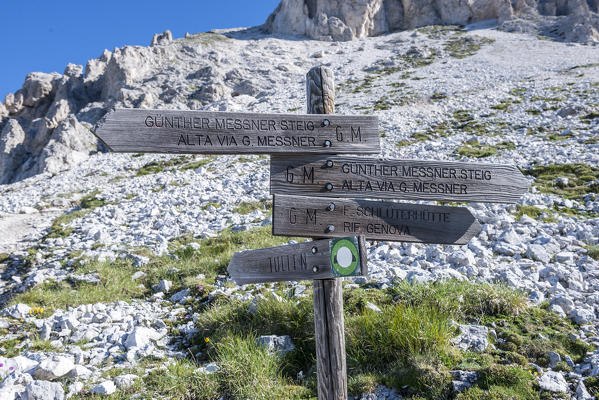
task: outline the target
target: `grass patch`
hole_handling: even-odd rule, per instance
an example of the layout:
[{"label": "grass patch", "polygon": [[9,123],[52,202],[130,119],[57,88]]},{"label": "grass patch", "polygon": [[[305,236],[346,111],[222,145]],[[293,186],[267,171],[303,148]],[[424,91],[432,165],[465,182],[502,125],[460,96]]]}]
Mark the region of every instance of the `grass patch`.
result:
[{"label": "grass patch", "polygon": [[69,236],[73,233],[73,228],[66,226],[71,222],[76,219],[84,216],[90,212],[95,208],[109,204],[99,195],[99,191],[95,191],[81,198],[79,205],[79,207],[70,212],[68,212],[55,218],[45,238],[64,238]]},{"label": "grass patch", "polygon": [[498,104],[491,106],[492,109],[501,111],[508,112],[511,105],[513,104],[517,104],[522,103],[522,101],[517,99],[516,100],[512,99],[504,99]]},{"label": "grass patch", "polygon": [[469,141],[468,144],[461,146],[456,149],[457,154],[461,156],[467,157],[482,158],[492,156],[496,154],[498,150],[494,147],[489,145],[483,145],[476,141]]},{"label": "grass patch", "polygon": [[[215,279],[217,275],[226,274],[226,269],[231,258],[235,252],[247,249],[254,249],[277,246],[287,243],[291,238],[274,237],[271,232],[272,226],[266,225],[245,231],[233,232],[229,229],[223,230],[217,237],[197,240],[190,235],[186,235],[172,241],[169,247],[172,254],[176,256],[176,260],[169,256],[153,257],[143,270],[148,274],[146,278],[148,287],[157,283],[162,279],[167,279],[173,282],[172,292],[185,288],[194,287],[200,284],[204,285],[209,281]],[[207,279],[199,280],[195,277],[199,274],[204,274]],[[191,242],[197,243],[196,249],[189,245]],[[178,272],[173,272],[172,268],[176,268]]]},{"label": "grass patch", "polygon": [[208,164],[214,160],[216,158],[213,156],[207,156],[198,160],[189,162],[190,163],[185,164],[179,168],[180,171],[191,170],[195,170]]},{"label": "grass patch", "polygon": [[473,35],[475,36],[457,36],[447,41],[444,45],[444,50],[452,57],[462,59],[473,55],[481,49],[483,45],[494,43],[495,40]]},{"label": "grass patch", "polygon": [[480,377],[475,386],[469,389],[457,396],[457,400],[489,400],[493,399],[502,400],[514,399],[525,400],[530,400],[539,399],[539,393],[536,389],[534,384],[535,378],[533,374],[516,366],[495,365],[479,370]]},{"label": "grass patch", "polygon": [[596,246],[591,246],[588,248],[587,249],[587,255],[595,260],[599,261],[599,245],[594,245]]},{"label": "grass patch", "polygon": [[249,214],[257,210],[260,210],[264,212],[270,212],[272,209],[272,202],[267,200],[259,200],[261,201],[249,202],[240,202],[232,211],[233,213],[242,214]]},{"label": "grass patch", "polygon": [[[197,240],[190,236],[184,236],[170,242],[170,249],[177,259],[167,255],[155,256],[145,250],[146,255],[150,257],[150,262],[142,268],[134,268],[130,260],[117,260],[113,262],[103,262],[92,260],[86,263],[77,263],[74,268],[74,273],[97,273],[101,280],[101,284],[77,283],[68,281],[44,283],[27,292],[19,294],[10,302],[13,304],[22,303],[51,310],[71,306],[101,302],[127,301],[147,295],[153,285],[164,279],[171,280],[174,284],[171,292],[185,288],[194,287],[216,277],[217,275],[226,273],[226,268],[234,252],[243,250],[276,246],[287,243],[289,239],[272,236],[270,225],[233,233],[229,228],[213,238]],[[134,281],[129,277],[137,271],[146,272],[147,276],[141,280]],[[204,274],[206,279],[199,280],[195,277],[199,274]],[[197,250],[189,245],[192,241],[199,245]],[[145,284],[145,288],[139,288],[140,283]],[[145,253],[142,249],[138,253]]]},{"label": "grass patch", "polygon": [[593,396],[599,396],[599,377],[589,377],[584,380],[584,383],[589,393]]},{"label": "grass patch", "polygon": [[580,119],[586,122],[589,122],[594,119],[599,118],[599,112],[590,112],[590,113],[584,116],[580,117]]},{"label": "grass patch", "polygon": [[189,156],[182,156],[180,157],[175,157],[165,160],[159,160],[153,161],[144,165],[144,166],[137,170],[136,176],[142,176],[159,173],[168,168],[183,165],[189,161]]},{"label": "grass patch", "polygon": [[29,291],[17,295],[11,300],[12,304],[24,303],[32,307],[41,307],[50,311],[60,308],[64,309],[70,306],[77,306],[83,304],[92,304],[100,302],[111,302],[120,300],[129,301],[133,298],[141,297],[146,291],[138,287],[139,283],[130,279],[131,275],[136,271],[129,261],[118,260],[113,263],[107,262],[92,261],[86,264],[75,266],[75,273],[97,273],[102,281],[98,284],[78,283],[68,281],[44,283],[35,287]]},{"label": "grass patch", "polygon": [[307,394],[308,389],[286,384],[281,375],[280,369],[280,362],[275,355],[268,354],[266,350],[257,346],[254,337],[242,337],[231,336],[215,345],[215,356],[221,368],[215,375],[220,384],[222,394],[228,397],[240,399],[275,398],[287,399],[298,398],[303,394]]},{"label": "grass patch", "polygon": [[[536,179],[534,184],[541,192],[555,194],[570,199],[579,199],[590,193],[599,193],[599,183],[596,183],[599,178],[599,168],[590,166],[582,163],[574,164],[552,164],[544,166],[539,166],[526,170],[522,171],[524,174],[534,176]],[[567,184],[557,181],[556,178],[567,178]]]},{"label": "grass patch", "polygon": [[188,42],[200,43],[203,47],[213,47],[217,45],[225,44],[232,40],[228,37],[214,32],[204,32],[202,33],[194,34],[180,40]]}]

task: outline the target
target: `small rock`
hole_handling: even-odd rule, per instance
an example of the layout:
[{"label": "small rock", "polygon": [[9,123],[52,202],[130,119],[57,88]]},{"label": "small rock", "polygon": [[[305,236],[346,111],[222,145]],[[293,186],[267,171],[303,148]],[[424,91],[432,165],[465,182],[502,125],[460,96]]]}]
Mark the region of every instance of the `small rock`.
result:
[{"label": "small rock", "polygon": [[374,304],[370,302],[367,302],[365,308],[369,309],[375,312],[382,313],[382,311],[379,307]]},{"label": "small rock", "polygon": [[91,274],[73,274],[69,275],[69,279],[75,283],[84,283],[97,284],[101,283],[101,279],[98,274],[94,273],[89,273]]},{"label": "small rock", "polygon": [[155,291],[157,292],[161,292],[168,293],[170,290],[172,286],[172,282],[168,280],[161,280],[154,288]]},{"label": "small rock", "polygon": [[38,210],[37,209],[32,207],[25,206],[21,208],[20,211],[21,214],[33,214],[38,212]]},{"label": "small rock", "polygon": [[554,312],[558,314],[558,315],[562,317],[566,317],[566,314],[562,308],[562,307],[556,304],[552,304],[549,306],[549,310]]},{"label": "small rock", "polygon": [[124,346],[128,349],[135,347],[142,348],[148,344],[152,340],[157,340],[164,336],[154,329],[140,326],[137,326],[127,337],[125,341]]},{"label": "small rock", "polygon": [[212,362],[213,363],[209,363],[203,366],[198,368],[197,370],[199,373],[210,374],[211,374],[219,370],[220,368],[216,363]]},{"label": "small rock", "polygon": [[542,245],[536,244],[532,244],[528,246],[526,254],[528,258],[545,263],[547,263],[551,260],[551,256],[549,254]]},{"label": "small rock", "polygon": [[561,252],[555,255],[555,261],[559,263],[569,264],[573,262],[574,260],[574,254],[571,252]]},{"label": "small rock", "polygon": [[61,384],[56,382],[50,382],[42,380],[38,380],[30,383],[26,386],[27,400],[64,400],[65,396],[64,390]]},{"label": "small rock", "polygon": [[145,272],[141,271],[136,271],[131,277],[132,280],[136,280],[145,277],[147,274]]},{"label": "small rock", "polygon": [[170,301],[174,303],[178,303],[179,302],[188,296],[189,296],[190,292],[190,290],[189,289],[185,289],[178,292],[171,296]]},{"label": "small rock", "polygon": [[595,312],[592,310],[580,308],[572,310],[570,317],[576,324],[583,325],[591,323],[595,320]]},{"label": "small rock", "polygon": [[82,365],[75,365],[73,369],[67,375],[71,378],[76,378],[87,379],[91,376],[92,372],[92,371]]},{"label": "small rock", "polygon": [[591,400],[595,398],[594,396],[590,395],[590,394],[586,388],[586,387],[583,380],[581,379],[578,383],[576,390],[576,399],[579,400]]},{"label": "small rock", "polygon": [[144,266],[148,264],[150,260],[149,257],[137,255],[130,255],[129,258],[131,258],[133,261],[133,266],[137,268]]},{"label": "small rock", "polygon": [[84,383],[78,381],[68,385],[68,389],[67,398],[69,398],[75,395],[80,393],[84,388]]},{"label": "small rock", "polygon": [[130,388],[139,377],[137,375],[131,374],[123,374],[125,375],[120,375],[115,378],[114,381],[115,384],[118,389],[123,390]]},{"label": "small rock", "polygon": [[461,332],[459,336],[453,339],[453,343],[460,349],[465,351],[469,350],[477,352],[483,352],[489,345],[487,337],[488,333],[488,329],[486,326],[478,325],[459,325]]},{"label": "small rock", "polygon": [[103,382],[102,382],[95,386],[91,389],[91,393],[94,394],[104,395],[108,395],[112,394],[116,392],[116,388],[114,383],[112,381],[108,380]]},{"label": "small rock", "polygon": [[452,381],[453,387],[455,392],[460,392],[465,390],[473,386],[473,384],[477,381],[478,377],[477,372],[473,371],[466,371],[456,370],[451,372],[453,380]]},{"label": "small rock", "polygon": [[317,58],[315,59],[323,58],[324,56],[324,51],[322,50],[316,52],[311,55],[311,58]]},{"label": "small rock", "polygon": [[9,307],[3,311],[3,315],[11,317],[15,319],[22,319],[29,315],[31,308],[25,304],[20,303],[13,306]]},{"label": "small rock", "polygon": [[41,361],[35,370],[33,374],[34,378],[38,379],[47,380],[51,380],[59,378],[69,373],[74,367],[74,360],[70,357],[54,356]]},{"label": "small rock", "polygon": [[291,340],[290,336],[286,335],[282,336],[270,335],[260,336],[256,341],[257,345],[266,348],[269,353],[275,353],[282,357],[287,353],[291,351],[296,350]]},{"label": "small rock", "polygon": [[561,363],[561,356],[557,353],[552,351],[548,351],[547,353],[547,357],[549,361],[549,368],[554,368],[560,361]]},{"label": "small rock", "polygon": [[173,41],[172,32],[171,34],[170,30],[166,30],[161,34],[154,34],[150,46],[162,45],[167,44]]},{"label": "small rock", "polygon": [[541,389],[550,391],[556,393],[566,393],[568,390],[568,385],[562,374],[559,372],[552,371],[548,371],[538,378],[538,383]]}]

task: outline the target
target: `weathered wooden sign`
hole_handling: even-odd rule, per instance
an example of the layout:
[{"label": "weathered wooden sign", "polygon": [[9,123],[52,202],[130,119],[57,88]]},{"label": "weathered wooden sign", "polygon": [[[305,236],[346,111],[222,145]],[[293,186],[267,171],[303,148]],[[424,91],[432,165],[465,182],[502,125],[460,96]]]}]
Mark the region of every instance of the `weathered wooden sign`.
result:
[{"label": "weathered wooden sign", "polygon": [[365,246],[363,237],[344,237],[346,238],[329,239],[281,246],[235,253],[228,266],[228,272],[237,284],[242,284],[266,282],[325,279],[349,276],[367,275],[367,266]]},{"label": "weathered wooden sign", "polygon": [[306,153],[377,153],[381,150],[376,117],[369,116],[270,114],[233,113],[190,111],[127,109],[117,109],[108,113],[99,123],[94,132],[113,152],[143,152],[209,154],[254,154],[289,153],[299,152]]},{"label": "weathered wooden sign", "polygon": [[315,237],[341,237],[351,235],[364,235],[366,239],[392,241],[447,244],[465,244],[481,231],[481,226],[468,209],[460,207],[453,207],[413,204],[384,201],[354,200],[334,198],[312,198],[295,196],[275,195],[273,205],[273,235]]},{"label": "weathered wooden sign", "polygon": [[275,156],[271,157],[271,193],[333,197],[460,201],[468,201],[514,203],[527,191],[529,185],[527,180],[515,166],[507,165],[436,161],[406,160],[387,160],[368,158],[340,156],[320,156],[300,155],[283,157]]}]

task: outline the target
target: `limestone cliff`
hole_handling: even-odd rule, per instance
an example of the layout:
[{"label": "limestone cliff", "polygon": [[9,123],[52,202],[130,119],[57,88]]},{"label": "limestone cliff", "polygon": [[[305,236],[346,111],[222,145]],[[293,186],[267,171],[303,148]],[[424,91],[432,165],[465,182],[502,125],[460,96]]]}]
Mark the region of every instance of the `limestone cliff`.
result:
[{"label": "limestone cliff", "polygon": [[[463,25],[486,20],[497,19],[500,24],[518,19],[522,19],[535,22],[541,33],[549,32],[558,38],[567,41],[590,42],[599,42],[599,0],[353,0],[282,0],[278,7],[269,17],[264,26],[269,33],[299,35],[321,40],[345,41],[365,37],[379,35],[387,32],[415,28],[428,25]],[[505,29],[516,30],[514,23],[507,23]]]}]

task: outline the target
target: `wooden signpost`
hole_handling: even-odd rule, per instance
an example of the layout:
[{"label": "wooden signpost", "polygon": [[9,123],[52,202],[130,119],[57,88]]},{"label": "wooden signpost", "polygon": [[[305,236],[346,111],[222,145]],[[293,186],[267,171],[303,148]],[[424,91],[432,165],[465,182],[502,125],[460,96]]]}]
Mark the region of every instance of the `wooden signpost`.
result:
[{"label": "wooden signpost", "polygon": [[100,122],[94,132],[113,152],[146,152],[200,154],[265,154],[290,153],[380,153],[379,133],[377,127],[377,118],[370,116],[347,116],[335,115],[320,117],[312,115],[235,113],[165,110],[117,109],[108,113]]},{"label": "wooden signpost", "polygon": [[274,195],[273,208],[273,235],[313,237],[341,237],[349,235],[364,235],[366,239],[392,241],[465,245],[481,231],[481,226],[467,208],[411,204],[404,203],[332,198],[312,198],[296,196]]},{"label": "wooden signpost", "polygon": [[333,197],[370,198],[418,200],[469,201],[509,203],[515,202],[528,190],[528,181],[515,166],[487,164],[409,160],[387,160],[342,156],[321,156],[300,155],[296,156],[271,157],[271,193]]},{"label": "wooden signpost", "polygon": [[255,250],[249,250],[235,253],[228,266],[228,272],[237,284],[284,281],[291,281],[321,279],[367,275],[367,263],[364,237],[347,237],[335,239],[328,239]]},{"label": "wooden signpost", "polygon": [[329,68],[315,67],[307,74],[307,115],[290,115],[162,110],[117,109],[110,112],[100,121],[94,132],[112,151],[201,154],[271,154],[271,191],[274,195],[273,214],[273,235],[312,237],[315,241],[236,253],[229,264],[229,274],[238,284],[313,279],[318,396],[320,400],[347,400],[347,384],[342,289],[340,278],[367,274],[365,239],[424,243],[465,244],[482,229],[469,210],[463,208],[367,200],[363,199],[470,201],[512,203],[528,190],[528,182],[515,166],[411,160],[389,160],[334,155],[339,154],[375,154],[381,152],[376,117],[334,115],[334,78]]}]

